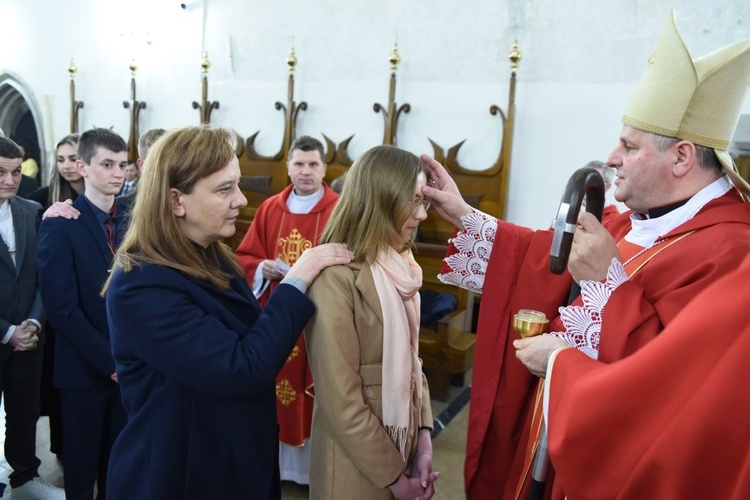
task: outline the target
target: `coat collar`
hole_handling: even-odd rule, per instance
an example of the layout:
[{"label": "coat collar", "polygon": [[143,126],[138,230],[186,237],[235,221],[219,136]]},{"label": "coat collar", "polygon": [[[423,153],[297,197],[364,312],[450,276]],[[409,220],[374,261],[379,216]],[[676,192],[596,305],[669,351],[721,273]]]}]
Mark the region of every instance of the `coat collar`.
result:
[{"label": "coat collar", "polygon": [[382,308],[377,292],[369,263],[365,262],[361,263],[349,263],[346,266],[355,271],[355,278],[354,282],[355,286],[360,293],[364,301],[374,313],[380,322],[383,323]]}]

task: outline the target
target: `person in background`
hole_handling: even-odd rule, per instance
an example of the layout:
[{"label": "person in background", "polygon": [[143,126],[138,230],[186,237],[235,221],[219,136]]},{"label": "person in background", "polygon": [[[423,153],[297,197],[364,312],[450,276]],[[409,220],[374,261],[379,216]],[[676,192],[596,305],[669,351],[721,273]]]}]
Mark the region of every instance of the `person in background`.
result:
[{"label": "person in background", "polygon": [[[36,457],[36,434],[39,415],[39,387],[41,382],[44,335],[40,327],[44,316],[37,275],[37,221],[39,205],[35,202],[19,198],[16,194],[21,178],[22,151],[12,140],[0,136],[0,388],[5,408],[5,434],[4,453],[5,459],[12,470],[10,474],[11,497],[15,500],[34,499],[65,499],[63,490],[50,485],[39,477],[40,460]],[[5,485],[0,483],[0,497]]]},{"label": "person in background", "polygon": [[136,164],[131,162],[126,167],[124,171],[124,182],[121,190],[118,196],[123,196],[127,194],[131,189],[135,189],[138,179],[139,170]]},{"label": "person in background", "polygon": [[136,162],[139,172],[141,172],[151,148],[156,142],[160,138],[168,131],[162,128],[153,128],[155,129],[150,129],[140,135],[137,146],[139,157]]},{"label": "person in background", "polygon": [[[156,141],[166,133],[166,129],[156,128],[150,129],[140,135],[137,146],[139,157],[136,161],[137,176],[141,175],[150,149]],[[135,200],[135,196],[137,192],[138,184],[138,179],[141,177],[137,177],[131,189],[121,195],[121,199],[127,206],[129,212]]]},{"label": "person in background", "polygon": [[84,180],[76,166],[79,139],[81,135],[76,133],[65,136],[56,144],[56,167],[51,177],[49,186],[45,186],[30,194],[27,198],[36,201],[41,204],[44,210],[57,203],[68,201],[72,204],[84,189]]},{"label": "person in background", "polygon": [[[37,189],[38,189],[38,184],[35,178],[30,177],[22,174],[20,185],[17,191],[17,195],[27,199],[27,195]],[[0,138],[5,137],[4,131],[0,128]]]},{"label": "person in background", "polygon": [[240,171],[231,130],[203,125],[172,130],[156,143],[148,158],[125,239],[116,256],[113,271],[105,289],[109,322],[112,329],[112,349],[129,421],[112,450],[107,495],[109,500],[280,498],[275,379],[315,308],[304,292],[323,267],[350,262],[352,255],[343,244],[323,245],[305,251],[270,296],[262,312],[231,249],[221,241],[234,235],[236,217],[247,202],[239,187]]},{"label": "person in background", "polygon": [[391,146],[378,146],[362,154],[349,169],[343,194],[322,234],[322,243],[346,242],[355,257],[351,264],[324,270],[309,292],[318,310],[305,331],[316,391],[311,440],[310,496],[313,500],[354,498],[361,499],[430,499],[434,493],[434,482],[440,474],[432,470],[431,430],[433,423],[428,386],[418,356],[422,271],[412,255],[413,238],[421,221],[426,220],[429,201],[420,193],[427,180],[422,162],[415,155]]},{"label": "person in background", "polygon": [[78,219],[51,217],[42,221],[39,232],[39,272],[42,297],[49,320],[57,332],[54,372],[54,384],[61,389],[61,409],[63,425],[64,481],[67,500],[92,500],[96,484],[98,500],[105,498],[107,465],[111,448],[126,420],[113,359],[104,299],[100,295],[101,286],[106,280],[126,222],[123,217],[124,207],[114,200],[123,182],[123,171],[127,163],[127,143],[110,129],[96,128],[84,132],[79,139],[77,168],[84,180],[85,189],[72,205],[81,213]]},{"label": "person in background", "polygon": [[[295,263],[305,249],[319,245],[320,235],[339,198],[323,181],[326,172],[323,144],[310,136],[301,136],[293,142],[289,150],[287,166],[291,184],[280,193],[269,198],[260,205],[246,234],[236,251],[237,258],[261,305],[265,304],[276,286],[284,276],[287,268]],[[282,480],[290,480],[300,484],[309,484],[309,447],[307,443],[310,436],[314,391],[304,339],[301,335],[296,346],[277,378],[277,407],[280,429],[280,463]]]}]

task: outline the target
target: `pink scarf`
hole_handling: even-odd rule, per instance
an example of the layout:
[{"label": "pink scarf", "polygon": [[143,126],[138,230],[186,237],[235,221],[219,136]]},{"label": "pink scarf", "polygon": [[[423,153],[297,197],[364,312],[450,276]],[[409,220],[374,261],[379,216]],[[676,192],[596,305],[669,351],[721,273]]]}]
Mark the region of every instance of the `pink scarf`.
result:
[{"label": "pink scarf", "polygon": [[382,372],[383,426],[406,461],[406,446],[408,438],[414,433],[417,424],[412,420],[411,402],[416,390],[416,403],[421,409],[422,391],[422,381],[421,364],[418,357],[420,310],[420,296],[418,291],[422,284],[422,271],[409,249],[400,254],[390,246],[387,252],[381,251],[371,267],[377,293],[382,306],[383,328],[383,367]]}]

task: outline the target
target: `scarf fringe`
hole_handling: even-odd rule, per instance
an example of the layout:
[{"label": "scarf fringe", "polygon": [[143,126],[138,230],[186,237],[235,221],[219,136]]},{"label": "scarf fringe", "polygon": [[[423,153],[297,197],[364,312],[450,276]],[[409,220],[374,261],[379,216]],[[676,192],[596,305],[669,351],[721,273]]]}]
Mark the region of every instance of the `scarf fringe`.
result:
[{"label": "scarf fringe", "polygon": [[409,435],[409,428],[407,427],[391,426],[389,425],[384,427],[390,438],[394,443],[398,449],[403,459],[406,461],[406,446]]}]

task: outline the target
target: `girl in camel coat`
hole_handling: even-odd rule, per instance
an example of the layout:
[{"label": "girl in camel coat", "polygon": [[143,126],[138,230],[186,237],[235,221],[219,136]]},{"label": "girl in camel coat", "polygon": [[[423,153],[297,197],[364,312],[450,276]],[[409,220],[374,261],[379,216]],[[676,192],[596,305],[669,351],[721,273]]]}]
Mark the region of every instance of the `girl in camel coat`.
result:
[{"label": "girl in camel coat", "polygon": [[431,414],[429,392],[418,354],[421,269],[415,261],[410,248],[420,222],[426,218],[429,201],[420,193],[427,180],[422,163],[415,155],[390,146],[379,146],[364,153],[349,170],[341,198],[324,231],[321,241],[345,243],[354,254],[354,262],[323,271],[308,293],[318,309],[305,331],[315,390],[315,401],[311,440],[310,499],[398,499],[431,498],[438,473],[432,471]]}]

